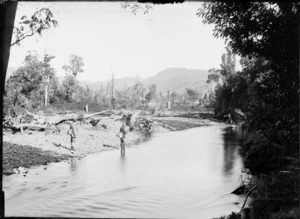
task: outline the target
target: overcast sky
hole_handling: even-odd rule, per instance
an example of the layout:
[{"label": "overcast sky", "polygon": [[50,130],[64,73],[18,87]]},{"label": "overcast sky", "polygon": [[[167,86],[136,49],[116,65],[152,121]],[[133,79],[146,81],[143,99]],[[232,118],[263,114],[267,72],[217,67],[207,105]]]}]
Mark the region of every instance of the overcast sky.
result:
[{"label": "overcast sky", "polygon": [[56,28],[46,31],[42,37],[37,36],[28,38],[21,42],[21,46],[14,45],[11,49],[9,67],[20,67],[28,50],[35,50],[42,56],[46,52],[56,57],[52,62],[59,77],[64,75],[63,65],[68,64],[69,57],[72,53],[81,56],[85,62],[84,72],[79,76],[80,80],[96,81],[110,79],[112,70],[117,78],[138,75],[143,78],[149,77],[169,67],[180,67],[194,69],[201,69],[220,68],[221,56],[225,51],[225,44],[223,39],[217,39],[212,36],[213,25],[204,25],[196,14],[197,9],[201,7],[201,2],[186,2],[182,4],[176,4],[154,5],[147,15],[140,12],[135,15],[131,13],[130,9],[123,9],[119,2],[45,2],[19,2],[15,24],[19,21],[21,16],[25,14],[31,14],[39,8],[48,7],[52,10],[59,24]]}]

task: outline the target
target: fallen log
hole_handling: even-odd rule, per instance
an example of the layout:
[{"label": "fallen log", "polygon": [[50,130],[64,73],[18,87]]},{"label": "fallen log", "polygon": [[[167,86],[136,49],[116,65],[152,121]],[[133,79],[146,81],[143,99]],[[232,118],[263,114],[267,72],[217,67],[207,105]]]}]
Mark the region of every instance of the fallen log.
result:
[{"label": "fallen log", "polygon": [[39,116],[32,113],[26,110],[26,114],[28,114],[34,117],[38,122],[41,121],[45,121],[41,123],[48,124],[50,124],[57,125],[63,122],[68,121],[76,121],[81,119],[85,119],[98,115],[104,114],[110,111],[111,113],[111,110],[107,110],[91,114],[85,114],[87,113],[81,114],[71,114],[63,116],[58,115],[56,116],[49,117],[45,116]]},{"label": "fallen log", "polygon": [[34,124],[17,124],[19,125],[14,125],[10,127],[13,129],[19,129],[23,134],[24,129],[26,128],[32,130],[45,130],[47,126],[46,125]]}]

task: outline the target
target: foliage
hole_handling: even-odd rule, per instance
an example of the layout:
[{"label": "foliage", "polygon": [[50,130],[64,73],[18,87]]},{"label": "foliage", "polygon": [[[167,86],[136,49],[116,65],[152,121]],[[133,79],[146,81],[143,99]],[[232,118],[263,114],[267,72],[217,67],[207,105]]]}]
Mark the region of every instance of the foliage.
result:
[{"label": "foliage", "polygon": [[78,73],[82,73],[84,72],[83,67],[85,65],[83,61],[83,58],[77,55],[72,54],[70,57],[69,62],[71,64],[67,65],[64,65],[63,68],[64,69],[66,73],[71,73],[74,77],[75,78],[77,77]]},{"label": "foliage", "polygon": [[241,217],[242,216],[238,213],[232,212],[230,215],[226,216],[221,216],[217,218],[213,218],[216,219],[240,219]]},{"label": "foliage", "polygon": [[5,88],[4,105],[9,106],[17,106],[19,105],[23,107],[31,108],[31,107],[35,108],[42,104],[44,99],[44,76],[53,77],[54,72],[49,63],[52,57],[46,54],[43,62],[39,60],[38,55],[34,52],[29,52],[26,56],[24,62],[24,66],[18,68],[16,72],[13,73],[7,81]]},{"label": "foliage", "polygon": [[225,81],[232,75],[236,73],[235,69],[236,65],[236,59],[235,55],[229,47],[228,46],[224,49],[226,49],[226,53],[223,54],[221,58],[222,60],[220,73],[225,79]]},{"label": "foliage", "polygon": [[180,96],[177,92],[173,92],[170,94],[171,101],[173,104],[176,100],[179,101],[180,97]]},{"label": "foliage", "polygon": [[146,95],[145,98],[149,103],[153,98],[154,100],[157,96],[157,88],[155,84],[153,84],[149,86],[149,91]]},{"label": "foliage", "polygon": [[63,87],[65,95],[65,100],[69,102],[73,102],[71,101],[75,100],[75,93],[78,87],[78,82],[77,82],[75,77],[72,75],[67,74],[62,82]]},{"label": "foliage", "polygon": [[[294,198],[299,195],[299,180],[288,181],[279,176],[264,179],[260,174],[265,173],[270,174],[279,170],[284,167],[279,162],[281,157],[299,157],[299,48],[294,45],[298,45],[299,15],[299,2],[278,2],[274,3],[258,2],[210,2],[203,4],[203,8],[199,9],[198,15],[202,17],[204,23],[215,24],[214,36],[225,38],[233,52],[242,56],[241,63],[243,70],[226,78],[226,83],[218,88],[216,92],[216,106],[219,112],[224,112],[238,106],[246,112],[246,121],[245,125],[248,131],[247,138],[242,150],[244,157],[245,166],[250,168],[258,177],[260,188],[259,193],[255,194],[252,206],[254,218],[270,218],[274,212],[287,212],[299,204],[299,199]],[[296,175],[291,173],[291,177]]]},{"label": "foliage", "polygon": [[220,71],[219,69],[211,68],[213,69],[209,69],[208,79],[207,79],[206,83],[209,84],[212,82],[217,83],[215,84],[220,84],[221,74],[220,75]]},{"label": "foliage", "polygon": [[[276,217],[277,218],[299,218],[299,211],[297,217],[292,217],[292,209],[299,208],[299,174],[275,174],[261,175],[252,179],[256,181],[255,183],[260,186],[253,192],[253,200],[251,205],[252,209],[252,214],[253,218],[275,218],[271,216],[283,216],[281,217]],[[283,217],[289,215],[291,217]]]},{"label": "foliage", "polygon": [[31,17],[27,17],[26,15],[22,16],[20,21],[19,22],[17,27],[14,27],[13,34],[15,38],[11,46],[16,45],[20,45],[20,42],[26,38],[34,35],[37,33],[40,35],[46,30],[50,29],[52,27],[56,27],[58,23],[54,18],[53,14],[49,8],[42,8],[35,12]]},{"label": "foliage", "polygon": [[146,14],[150,11],[149,10],[153,8],[153,6],[151,4],[147,3],[139,3],[135,2],[133,3],[127,2],[125,2],[121,4],[121,7],[125,9],[129,8],[134,15],[135,15],[139,12],[137,11],[141,11],[145,14]]},{"label": "foliage", "polygon": [[145,86],[142,82],[141,78],[137,76],[136,79],[135,85],[133,86],[134,94],[135,92],[136,101],[138,104],[139,107],[141,104],[141,102],[145,102],[140,99],[144,99],[145,93],[146,95],[146,90]]},{"label": "foliage", "polygon": [[197,100],[197,99],[199,96],[199,94],[197,90],[192,89],[188,88],[187,90],[186,88],[186,92],[188,96],[190,102]]},{"label": "foliage", "polygon": [[[297,13],[299,3],[267,3],[259,2],[237,3],[213,2],[215,3],[204,3],[204,7],[200,9],[198,15],[203,17],[205,23],[215,23],[214,35],[226,38],[233,51],[243,55],[241,62],[243,66],[243,72],[227,78],[225,86],[221,86],[216,94],[218,112],[224,112],[235,107],[243,108],[247,113],[247,117],[246,124],[249,132],[262,131],[264,135],[271,142],[281,146],[284,155],[294,155],[298,154],[298,142],[299,98],[297,92],[299,87],[298,70],[298,54],[297,49],[293,45],[297,44]],[[239,100],[238,96],[245,96]],[[242,99],[249,100],[243,103]]]},{"label": "foliage", "polygon": [[[263,57],[274,62],[281,61],[281,57],[285,57],[288,59],[295,59],[298,55],[294,42],[297,42],[297,35],[293,34],[297,32],[297,26],[298,20],[297,13],[300,2],[278,2],[274,3],[262,2],[210,2],[208,3],[204,3],[202,8],[199,9],[197,15],[202,17],[204,23],[210,24],[214,24],[214,36],[225,38],[234,52],[242,56],[246,56]],[[291,47],[291,51],[287,49]]]}]

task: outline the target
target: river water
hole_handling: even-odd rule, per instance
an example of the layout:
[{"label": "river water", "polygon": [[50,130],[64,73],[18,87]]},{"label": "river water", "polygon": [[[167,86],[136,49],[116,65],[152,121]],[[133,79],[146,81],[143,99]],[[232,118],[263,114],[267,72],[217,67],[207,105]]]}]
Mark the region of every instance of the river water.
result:
[{"label": "river water", "polygon": [[126,148],[125,154],[121,154],[119,150],[114,150],[88,156],[82,159],[74,158],[68,162],[55,163],[45,166],[30,168],[26,177],[19,175],[4,176],[3,183],[5,194],[5,216],[58,217],[95,217],[99,218],[128,217],[139,218],[143,217],[160,218],[211,218],[239,211],[242,204],[243,198],[230,193],[240,185],[239,177],[241,177],[242,161],[238,153],[241,143],[241,132],[237,129],[223,123],[214,123],[210,126],[200,127],[182,131],[158,134],[151,139],[138,145]]}]

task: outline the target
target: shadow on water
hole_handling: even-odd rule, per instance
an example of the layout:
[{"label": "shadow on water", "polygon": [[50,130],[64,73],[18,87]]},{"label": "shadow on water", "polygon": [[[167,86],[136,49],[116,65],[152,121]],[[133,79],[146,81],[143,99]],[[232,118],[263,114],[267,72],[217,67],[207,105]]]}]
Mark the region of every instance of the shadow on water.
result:
[{"label": "shadow on water", "polygon": [[242,128],[238,128],[228,127],[224,129],[223,137],[224,157],[224,164],[223,169],[225,174],[231,174],[232,171],[235,165],[236,160],[239,155],[239,149],[243,142],[243,132]]}]

